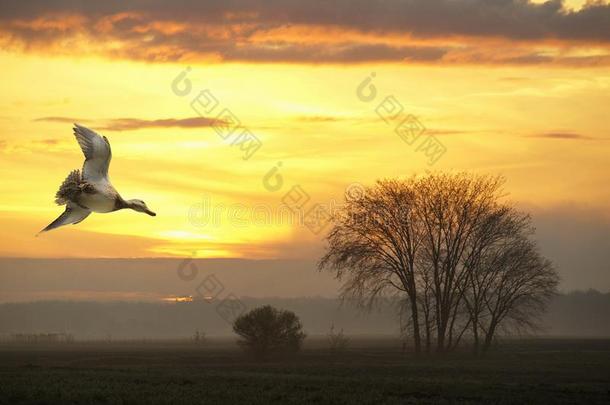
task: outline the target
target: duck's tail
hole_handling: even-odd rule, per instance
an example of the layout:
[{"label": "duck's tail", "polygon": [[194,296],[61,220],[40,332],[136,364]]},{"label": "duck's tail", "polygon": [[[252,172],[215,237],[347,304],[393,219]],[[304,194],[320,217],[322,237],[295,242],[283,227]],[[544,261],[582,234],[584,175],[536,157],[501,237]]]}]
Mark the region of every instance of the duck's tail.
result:
[{"label": "duck's tail", "polygon": [[61,185],[55,196],[55,200],[56,204],[60,205],[64,205],[71,201],[75,199],[77,195],[80,190],[79,185],[81,182],[81,175],[79,170],[72,170],[66,178]]}]

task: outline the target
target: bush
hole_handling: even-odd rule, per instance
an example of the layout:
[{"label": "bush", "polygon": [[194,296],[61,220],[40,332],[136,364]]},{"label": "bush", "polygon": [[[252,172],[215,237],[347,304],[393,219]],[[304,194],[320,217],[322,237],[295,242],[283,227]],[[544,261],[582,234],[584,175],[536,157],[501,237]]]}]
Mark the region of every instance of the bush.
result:
[{"label": "bush", "polygon": [[204,344],[206,339],[206,337],[205,333],[201,332],[197,329],[194,334],[192,339],[195,344]]},{"label": "bush", "polygon": [[293,312],[281,310],[279,310],[268,305],[256,308],[238,317],[233,324],[233,330],[242,338],[238,343],[244,350],[258,356],[264,356],[274,353],[294,353],[300,350],[303,341],[306,335],[302,330],[301,322]]},{"label": "bush", "polygon": [[336,333],[334,323],[331,327],[329,332],[327,336],[328,337],[329,345],[330,349],[333,354],[341,353],[347,350],[349,343],[349,339],[344,333],[343,329]]}]

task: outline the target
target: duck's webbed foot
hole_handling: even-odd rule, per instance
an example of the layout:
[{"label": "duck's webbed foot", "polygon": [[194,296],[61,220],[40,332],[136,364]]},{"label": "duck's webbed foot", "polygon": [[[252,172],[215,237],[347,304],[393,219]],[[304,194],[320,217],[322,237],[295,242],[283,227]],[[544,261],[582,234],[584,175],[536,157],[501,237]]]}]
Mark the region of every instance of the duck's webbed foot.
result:
[{"label": "duck's webbed foot", "polygon": [[89,183],[84,182],[80,184],[79,183],[79,187],[80,191],[88,194],[92,194],[96,193],[95,187]]}]

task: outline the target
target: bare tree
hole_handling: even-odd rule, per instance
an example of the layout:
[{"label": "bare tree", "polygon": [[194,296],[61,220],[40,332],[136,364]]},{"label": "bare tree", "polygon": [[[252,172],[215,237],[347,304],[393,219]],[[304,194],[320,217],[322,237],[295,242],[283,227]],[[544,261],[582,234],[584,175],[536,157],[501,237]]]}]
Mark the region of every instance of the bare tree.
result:
[{"label": "bare tree", "polygon": [[354,298],[368,308],[381,296],[398,295],[411,315],[409,321],[416,353],[422,352],[422,333],[425,339],[425,351],[431,351],[434,343],[437,353],[452,350],[471,332],[477,353],[482,336],[485,351],[500,325],[509,321],[525,326],[542,309],[557,286],[557,276],[548,262],[541,258],[530,239],[531,229],[530,218],[501,202],[503,178],[460,174],[434,174],[419,178],[380,181],[368,189],[362,198],[347,201],[343,211],[335,220],[334,226],[327,238],[328,247],[319,264],[319,269],[328,269],[344,282],[342,292],[343,298]]},{"label": "bare tree", "polygon": [[455,175],[445,174],[431,175],[418,180],[416,187],[417,202],[416,211],[419,226],[423,227],[423,246],[419,272],[428,278],[425,288],[432,291],[424,291],[433,301],[437,351],[441,352],[452,348],[468,327],[469,321],[462,322],[462,299],[464,292],[463,286],[468,276],[468,269],[462,265],[463,260],[469,253],[469,241],[485,221],[490,212],[497,204],[501,191],[502,179],[497,177],[475,176],[463,173]]},{"label": "bare tree", "polygon": [[482,297],[483,310],[477,320],[484,333],[484,340],[481,348],[482,352],[488,351],[496,332],[501,325],[509,326],[517,330],[531,330],[536,328],[536,321],[547,305],[549,300],[555,293],[558,282],[558,277],[550,262],[540,256],[534,243],[524,234],[520,233],[512,236],[502,249],[494,249],[482,263],[482,272],[487,274],[487,280],[479,286],[479,293]]},{"label": "bare tree", "polygon": [[342,298],[353,298],[369,308],[378,297],[388,293],[406,294],[411,311],[414,341],[416,353],[421,351],[421,341],[419,327],[419,316],[415,276],[415,258],[421,242],[421,236],[417,233],[419,228],[413,226],[415,222],[412,208],[415,203],[415,185],[417,181],[413,178],[405,181],[397,181],[391,180],[378,182],[376,187],[367,189],[365,195],[357,199],[347,199],[344,214],[337,217],[333,228],[327,238],[329,249],[319,263],[319,268],[327,268],[335,272],[338,279],[346,279],[342,289]]}]

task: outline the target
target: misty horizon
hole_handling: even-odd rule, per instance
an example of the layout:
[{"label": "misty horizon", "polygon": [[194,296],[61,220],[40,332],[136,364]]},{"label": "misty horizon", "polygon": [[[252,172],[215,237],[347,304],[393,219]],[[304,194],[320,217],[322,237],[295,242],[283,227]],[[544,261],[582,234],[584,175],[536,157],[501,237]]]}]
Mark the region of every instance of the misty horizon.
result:
[{"label": "misty horizon", "polygon": [[[102,300],[155,301],[176,296],[197,296],[196,287],[209,275],[215,275],[227,289],[239,296],[250,297],[323,297],[332,298],[338,296],[341,283],[328,273],[317,269],[317,260],[270,260],[220,259],[139,258],[135,259],[81,259],[77,258],[61,259],[0,258],[0,302],[14,302],[69,299],[78,300]],[[603,293],[610,292],[610,288],[599,282],[587,284],[579,283],[572,287],[564,282],[558,287],[561,293],[594,289]],[[189,281],[180,278],[179,269],[193,262],[197,267],[197,277]]]},{"label": "misty horizon", "polygon": [[[166,339],[191,338],[196,331],[209,336],[233,336],[231,320],[223,318],[223,299],[186,302],[67,301],[55,300],[0,304],[0,338],[8,339],[19,334],[68,333],[77,339],[106,339],[109,335],[114,339]],[[393,336],[398,340],[402,334],[400,325],[396,320],[399,315],[399,301],[391,298],[380,301],[372,310],[365,310],[354,303],[346,302],[336,298],[310,297],[287,298],[269,297],[260,298],[240,297],[245,310],[268,304],[298,313],[307,334],[321,336],[326,336],[332,326],[350,336],[367,335],[380,335]],[[591,290],[558,295],[552,300],[547,313],[542,316],[536,336],[599,338],[610,338],[610,325],[605,320],[610,307],[610,294]]]}]

